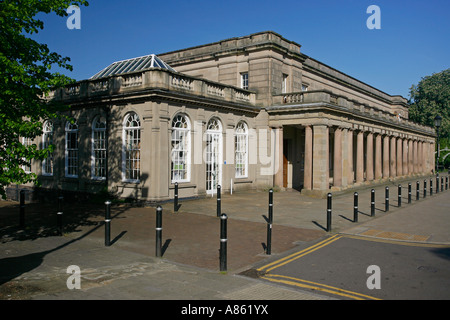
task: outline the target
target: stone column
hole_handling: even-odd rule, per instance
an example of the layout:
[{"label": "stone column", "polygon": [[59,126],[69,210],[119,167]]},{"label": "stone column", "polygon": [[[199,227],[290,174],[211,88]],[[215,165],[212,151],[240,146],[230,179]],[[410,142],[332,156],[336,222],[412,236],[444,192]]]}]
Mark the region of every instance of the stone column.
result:
[{"label": "stone column", "polygon": [[383,141],[383,178],[388,178],[390,173],[389,170],[389,136],[387,135],[385,135]]},{"label": "stone column", "polygon": [[373,157],[373,133],[369,132],[367,136],[367,151],[366,158],[366,180],[371,182],[374,178],[374,174]]},{"label": "stone column", "polygon": [[354,182],[354,177],[353,158],[353,130],[349,128],[347,135],[347,141],[348,145],[347,154],[348,165],[347,170],[348,168],[347,175],[347,183],[351,186]]},{"label": "stone column", "polygon": [[403,174],[403,163],[402,154],[403,156],[402,147],[402,140],[399,136],[397,140],[397,176],[402,176]]},{"label": "stone column", "polygon": [[381,179],[382,177],[382,139],[381,134],[376,134],[375,143],[375,179]]},{"label": "stone column", "polygon": [[392,177],[396,177],[396,137],[394,136],[393,135],[390,139],[390,176]]},{"label": "stone column", "polygon": [[329,188],[329,130],[328,126],[324,125],[314,125],[313,130],[313,161],[314,161],[312,178],[313,182],[313,189],[327,191]]},{"label": "stone column", "polygon": [[413,141],[410,139],[409,138],[408,145],[408,171],[409,175],[412,175],[414,173],[413,158]]},{"label": "stone column", "polygon": [[418,141],[418,167],[419,173],[423,173],[423,167],[424,169],[423,162],[423,141]]},{"label": "stone column", "polygon": [[357,134],[357,146],[356,177],[356,182],[359,183],[364,181],[364,132],[360,130]]},{"label": "stone column", "polygon": [[277,170],[274,175],[274,185],[279,187],[282,188],[283,186],[283,127],[278,127],[280,128],[276,128],[276,134],[275,132],[276,138],[275,148],[276,152],[275,157],[276,157],[275,162],[276,164],[278,160],[278,166]]},{"label": "stone column", "polygon": [[418,173],[418,147],[417,140],[414,140],[413,143],[413,171],[414,173]]},{"label": "stone column", "polygon": [[304,187],[307,191],[312,189],[312,179],[313,157],[313,139],[312,130],[311,126],[306,126],[305,129],[305,152],[304,175]]},{"label": "stone column", "polygon": [[402,163],[402,167],[403,175],[408,175],[408,144],[407,139],[403,139],[403,153],[402,158],[403,156]]},{"label": "stone column", "polygon": [[334,138],[334,154],[333,161],[334,159],[333,166],[334,170],[333,171],[333,185],[336,187],[341,187],[342,185],[342,130],[341,128],[337,128],[335,129]]}]

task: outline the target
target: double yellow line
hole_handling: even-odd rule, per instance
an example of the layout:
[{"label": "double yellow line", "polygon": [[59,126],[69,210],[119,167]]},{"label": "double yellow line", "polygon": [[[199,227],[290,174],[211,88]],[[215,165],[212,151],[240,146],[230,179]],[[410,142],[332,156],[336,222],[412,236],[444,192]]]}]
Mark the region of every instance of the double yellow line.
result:
[{"label": "double yellow line", "polygon": [[262,267],[257,269],[257,271],[269,272],[274,269],[282,266],[295,260],[304,256],[336,241],[342,237],[341,235],[335,235],[318,243],[301,251],[295,253],[278,260],[275,261]]},{"label": "double yellow line", "polygon": [[378,298],[330,286],[296,278],[282,275],[271,274],[267,273],[304,256],[328,245],[344,237],[340,235],[335,235],[305,249],[275,261],[256,270],[260,272],[264,272],[264,275],[259,278],[274,282],[286,284],[294,286],[328,293],[358,300],[364,300],[368,299],[373,300],[379,300]]}]

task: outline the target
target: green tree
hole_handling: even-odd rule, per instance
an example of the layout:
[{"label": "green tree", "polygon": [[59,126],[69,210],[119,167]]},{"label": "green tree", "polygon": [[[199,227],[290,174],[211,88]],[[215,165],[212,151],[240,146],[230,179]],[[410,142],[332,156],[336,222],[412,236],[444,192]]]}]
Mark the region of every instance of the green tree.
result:
[{"label": "green tree", "polygon": [[44,160],[52,150],[52,146],[46,149],[41,149],[35,145],[23,145],[21,137],[33,139],[42,134],[43,120],[57,118],[60,111],[65,107],[56,103],[46,101],[43,97],[56,88],[64,86],[73,81],[68,77],[59,73],[50,71],[52,66],[58,66],[64,69],[72,71],[72,66],[68,63],[70,59],[50,51],[47,45],[36,42],[30,36],[39,32],[44,27],[44,23],[36,17],[38,13],[54,13],[61,17],[69,16],[66,11],[70,5],[88,5],[88,1],[46,0],[0,0],[0,195],[5,198],[5,187],[12,183],[18,183],[37,182],[37,175],[33,173],[26,173],[21,166],[29,166],[32,160]]}]

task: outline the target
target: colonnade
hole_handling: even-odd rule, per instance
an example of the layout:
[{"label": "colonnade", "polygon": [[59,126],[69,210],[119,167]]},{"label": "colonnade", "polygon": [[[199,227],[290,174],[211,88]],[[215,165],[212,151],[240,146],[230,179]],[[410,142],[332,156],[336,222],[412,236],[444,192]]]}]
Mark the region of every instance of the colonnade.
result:
[{"label": "colonnade", "polygon": [[376,129],[366,127],[361,128],[321,125],[305,125],[304,177],[304,190],[328,190],[330,185],[334,188],[341,189],[374,181],[431,173],[434,168],[434,142],[433,137],[398,130]]}]

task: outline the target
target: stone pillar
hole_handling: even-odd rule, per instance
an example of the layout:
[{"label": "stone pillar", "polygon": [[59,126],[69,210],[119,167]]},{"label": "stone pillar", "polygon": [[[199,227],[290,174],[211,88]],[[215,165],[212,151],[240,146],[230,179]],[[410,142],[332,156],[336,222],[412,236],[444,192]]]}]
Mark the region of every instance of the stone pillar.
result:
[{"label": "stone pillar", "polygon": [[382,139],[381,134],[376,134],[375,143],[375,179],[381,179],[382,177]]},{"label": "stone pillar", "polygon": [[413,171],[414,173],[418,173],[418,147],[417,140],[414,140],[413,143]]},{"label": "stone pillar", "polygon": [[304,188],[307,190],[312,190],[312,180],[313,158],[313,139],[312,130],[311,126],[306,126],[305,129],[305,152],[304,175]]},{"label": "stone pillar", "polygon": [[383,141],[383,178],[388,178],[390,173],[389,170],[389,136],[387,135],[385,135]]},{"label": "stone pillar", "polygon": [[402,168],[403,174],[404,176],[408,175],[408,144],[407,139],[403,139],[402,141],[403,143],[403,147],[402,164]]},{"label": "stone pillar", "polygon": [[276,128],[275,136],[276,136],[275,148],[276,152],[275,157],[276,157],[275,162],[276,164],[278,160],[278,166],[277,170],[274,175],[274,185],[279,187],[282,188],[283,186],[283,127],[278,127],[280,128]]},{"label": "stone pillar", "polygon": [[333,166],[334,170],[333,171],[333,185],[336,187],[341,187],[342,185],[342,130],[341,128],[337,128],[335,129],[334,138],[334,154],[333,161],[334,159]]},{"label": "stone pillar", "polygon": [[313,161],[314,161],[312,178],[313,182],[312,184],[314,190],[320,190],[327,191],[329,188],[329,130],[328,126],[324,125],[314,125],[313,130]]},{"label": "stone pillar", "polygon": [[348,147],[347,151],[348,165],[347,170],[348,168],[347,175],[347,181],[350,186],[354,183],[354,177],[353,158],[353,130],[349,129],[348,131],[347,138]]},{"label": "stone pillar", "polygon": [[390,176],[392,177],[396,177],[396,137],[394,136],[393,135],[390,139]]},{"label": "stone pillar", "polygon": [[398,136],[397,143],[397,176],[402,176],[403,174],[403,162],[402,155],[403,157],[402,146],[402,139],[399,137]]},{"label": "stone pillar", "polygon": [[410,139],[409,138],[408,145],[408,171],[409,175],[412,175],[414,173],[413,156],[413,141]]},{"label": "stone pillar", "polygon": [[356,177],[356,182],[359,183],[364,181],[364,132],[360,130],[357,134],[357,146]]},{"label": "stone pillar", "polygon": [[422,141],[418,141],[418,167],[419,173],[423,173],[424,170],[422,169],[424,168],[423,163],[423,143]]},{"label": "stone pillar", "polygon": [[369,132],[367,136],[367,141],[366,166],[366,180],[371,182],[374,178],[374,174],[373,155],[373,133]]}]

